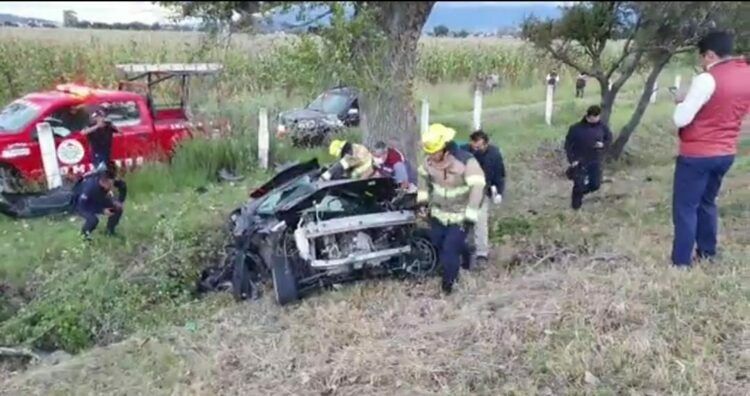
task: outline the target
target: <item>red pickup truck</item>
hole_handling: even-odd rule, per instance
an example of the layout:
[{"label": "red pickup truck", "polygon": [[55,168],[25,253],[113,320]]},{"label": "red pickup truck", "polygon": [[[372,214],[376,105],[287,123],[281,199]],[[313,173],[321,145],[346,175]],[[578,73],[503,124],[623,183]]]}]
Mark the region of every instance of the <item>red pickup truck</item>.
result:
[{"label": "red pickup truck", "polygon": [[[118,65],[118,69],[131,83],[137,79],[147,78],[145,94],[123,90],[123,82],[118,90],[97,89],[73,84],[58,85],[55,90],[29,94],[11,103],[0,112],[0,191],[12,192],[17,189],[23,181],[39,182],[45,179],[44,169],[36,129],[37,124],[47,121],[51,126],[55,140],[57,159],[63,177],[75,176],[92,170],[92,158],[87,139],[80,131],[89,125],[89,113],[86,108],[96,107],[104,110],[107,118],[118,130],[113,139],[112,159],[118,166],[131,168],[150,160],[163,160],[170,156],[178,141],[191,135],[192,126],[186,110],[189,76],[216,73],[222,65],[204,64],[170,64],[166,65]],[[181,95],[179,107],[159,108],[153,104],[152,86],[173,77],[180,77]]]}]

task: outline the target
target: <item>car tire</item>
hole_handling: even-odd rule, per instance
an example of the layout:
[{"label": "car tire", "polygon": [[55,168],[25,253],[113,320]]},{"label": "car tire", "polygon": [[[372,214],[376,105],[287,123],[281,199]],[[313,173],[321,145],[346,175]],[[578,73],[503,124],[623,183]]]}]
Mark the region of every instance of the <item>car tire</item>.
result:
[{"label": "car tire", "polygon": [[286,257],[276,256],[272,265],[272,277],[276,300],[278,304],[283,306],[296,301],[299,299],[299,293],[296,280],[291,266],[286,258]]},{"label": "car tire", "polygon": [[413,249],[418,248],[424,257],[419,258],[425,261],[419,267],[419,271],[416,271],[414,267],[407,268],[407,272],[412,276],[419,277],[425,277],[434,275],[439,272],[438,249],[432,244],[429,231],[417,228],[410,238],[410,244]]},{"label": "car tire", "polygon": [[311,147],[320,147],[326,145],[329,139],[329,136],[331,132],[329,129],[325,129],[310,139],[310,143]]},{"label": "car tire", "polygon": [[20,192],[21,188],[20,178],[19,180],[18,172],[12,168],[7,166],[0,165],[0,193],[6,193],[11,194]]},{"label": "car tire", "polygon": [[235,250],[233,253],[232,293],[236,301],[242,301],[254,296],[255,287],[251,279],[251,273],[246,261],[246,256],[242,252]]}]

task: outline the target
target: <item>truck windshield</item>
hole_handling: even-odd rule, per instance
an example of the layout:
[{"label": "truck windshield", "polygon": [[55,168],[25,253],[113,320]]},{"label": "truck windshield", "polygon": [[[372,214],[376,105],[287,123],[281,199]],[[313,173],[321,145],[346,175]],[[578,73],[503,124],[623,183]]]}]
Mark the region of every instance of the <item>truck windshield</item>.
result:
[{"label": "truck windshield", "polygon": [[21,101],[16,101],[5,107],[0,113],[0,134],[6,134],[18,132],[36,118],[39,114],[39,110],[37,107]]},{"label": "truck windshield", "polygon": [[308,107],[309,109],[322,112],[328,114],[339,114],[346,110],[346,106],[349,98],[345,95],[326,92],[316,98]]}]

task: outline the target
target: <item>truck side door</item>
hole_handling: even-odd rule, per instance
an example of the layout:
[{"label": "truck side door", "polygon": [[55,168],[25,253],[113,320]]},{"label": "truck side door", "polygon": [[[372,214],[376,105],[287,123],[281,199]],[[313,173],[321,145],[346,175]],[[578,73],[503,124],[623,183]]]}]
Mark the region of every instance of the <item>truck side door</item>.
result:
[{"label": "truck side door", "polygon": [[[79,132],[88,125],[89,117],[83,106],[76,104],[63,104],[50,109],[41,117],[40,122],[48,122],[52,128],[57,152],[57,157],[61,173],[64,177],[74,174],[82,174],[91,170],[91,157],[89,145],[86,137]],[[36,124],[30,128],[31,137],[29,147],[36,163],[34,168],[43,172],[43,168],[38,138],[36,136]]]}]

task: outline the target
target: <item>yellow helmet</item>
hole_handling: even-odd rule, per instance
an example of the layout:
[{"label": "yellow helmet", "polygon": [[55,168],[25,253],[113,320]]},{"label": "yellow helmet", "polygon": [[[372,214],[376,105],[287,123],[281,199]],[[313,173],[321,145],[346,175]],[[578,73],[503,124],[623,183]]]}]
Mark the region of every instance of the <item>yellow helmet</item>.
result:
[{"label": "yellow helmet", "polygon": [[336,139],[331,142],[329,146],[329,154],[334,157],[340,157],[343,149],[347,141],[343,140]]},{"label": "yellow helmet", "polygon": [[422,137],[422,147],[424,152],[428,154],[433,154],[438,152],[443,149],[448,142],[454,139],[456,132],[454,129],[446,127],[442,124],[431,124],[427,131]]}]

